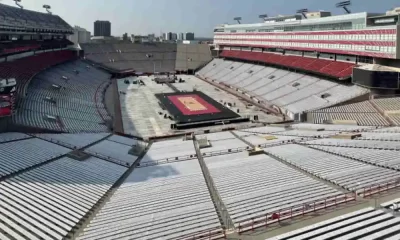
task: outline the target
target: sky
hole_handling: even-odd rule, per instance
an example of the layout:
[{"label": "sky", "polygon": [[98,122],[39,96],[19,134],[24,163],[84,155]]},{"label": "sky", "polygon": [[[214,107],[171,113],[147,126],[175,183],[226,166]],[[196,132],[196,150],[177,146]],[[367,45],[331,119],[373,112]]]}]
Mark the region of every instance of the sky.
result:
[{"label": "sky", "polygon": [[[45,11],[42,7],[45,3],[51,5],[53,13],[60,16],[72,26],[77,25],[82,27],[93,33],[93,22],[97,20],[109,20],[112,24],[112,35],[120,36],[124,33],[139,35],[154,33],[158,35],[162,32],[194,32],[197,37],[213,37],[213,27],[219,24],[228,23],[234,23],[233,17],[242,17],[244,23],[253,23],[260,22],[259,15],[266,14],[270,16],[295,14],[296,10],[306,8],[310,11],[321,10],[330,11],[334,14],[342,14],[344,10],[335,8],[336,0],[22,0],[22,4],[26,10]],[[351,8],[352,12],[364,12],[383,13],[392,8],[400,5],[399,0],[353,0]],[[2,4],[15,5],[14,0],[0,0]]]}]

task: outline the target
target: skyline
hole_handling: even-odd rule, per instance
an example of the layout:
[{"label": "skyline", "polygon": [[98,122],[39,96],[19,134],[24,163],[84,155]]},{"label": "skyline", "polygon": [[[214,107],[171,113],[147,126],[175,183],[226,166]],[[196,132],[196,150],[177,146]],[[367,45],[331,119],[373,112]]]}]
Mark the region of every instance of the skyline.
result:
[{"label": "skyline", "polygon": [[[197,37],[213,37],[213,28],[219,24],[228,23],[234,23],[233,18],[237,16],[242,17],[242,23],[252,23],[261,22],[257,15],[266,14],[270,16],[294,14],[297,9],[307,8],[311,11],[323,10],[330,11],[335,15],[344,13],[342,9],[335,8],[335,3],[340,1],[328,0],[324,1],[312,0],[304,0],[300,1],[290,0],[273,1],[253,0],[142,0],[71,0],[67,1],[57,0],[21,0],[25,9],[44,12],[42,5],[51,4],[53,14],[60,16],[72,26],[76,25],[85,28],[93,34],[93,25],[96,20],[107,20],[111,22],[113,36],[121,36],[125,33],[139,35],[145,35],[153,33],[157,35],[167,32],[194,32]],[[388,10],[400,5],[397,0],[372,1],[364,0],[353,0],[350,7],[353,12],[365,12],[384,13]],[[1,3],[15,6],[14,0],[2,0]]]}]

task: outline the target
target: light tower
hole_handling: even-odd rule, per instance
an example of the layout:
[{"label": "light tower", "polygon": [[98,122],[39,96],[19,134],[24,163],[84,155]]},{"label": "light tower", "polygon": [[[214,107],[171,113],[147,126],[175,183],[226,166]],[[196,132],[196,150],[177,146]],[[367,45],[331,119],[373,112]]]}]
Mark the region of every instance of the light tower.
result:
[{"label": "light tower", "polygon": [[347,1],[345,1],[337,3],[336,6],[338,8],[342,8],[347,12],[345,13],[350,14],[351,12],[350,8],[349,10],[348,7],[349,6],[351,5],[351,1],[349,0]]},{"label": "light tower", "polygon": [[19,3],[21,3],[21,0],[14,0],[15,4],[20,8],[23,9],[23,6]]},{"label": "light tower", "polygon": [[262,14],[258,16],[260,17],[259,18],[263,20],[264,21],[266,17],[267,19],[268,15],[266,14]]},{"label": "light tower", "polygon": [[243,19],[240,17],[235,17],[233,20],[237,21],[239,25],[240,24],[242,23],[240,21]]},{"label": "light tower", "polygon": [[51,9],[51,6],[49,5],[43,5],[43,8],[47,10],[46,11],[50,14],[52,14],[52,12],[48,9]]},{"label": "light tower", "polygon": [[305,19],[307,19],[306,13],[308,12],[308,9],[299,9],[301,10],[297,10],[296,13],[298,13],[302,14]]}]

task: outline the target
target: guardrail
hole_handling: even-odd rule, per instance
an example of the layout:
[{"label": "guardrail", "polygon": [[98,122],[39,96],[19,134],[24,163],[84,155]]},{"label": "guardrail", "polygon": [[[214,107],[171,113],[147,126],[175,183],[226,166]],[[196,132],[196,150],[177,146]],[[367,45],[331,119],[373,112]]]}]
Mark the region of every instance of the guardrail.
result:
[{"label": "guardrail", "polygon": [[193,155],[182,156],[180,157],[168,158],[154,161],[144,162],[140,162],[140,165],[136,167],[139,168],[153,166],[162,164],[166,164],[176,162],[185,161],[195,159],[197,159],[197,157],[194,153]]},{"label": "guardrail", "polygon": [[248,147],[243,147],[228,149],[216,151],[211,152],[207,152],[200,154],[204,157],[209,157],[223,155],[235,153],[237,153],[252,149],[250,146],[246,146]]},{"label": "guardrail", "polygon": [[371,185],[367,187],[362,188],[361,190],[357,191],[360,196],[367,197],[372,196],[376,194],[390,190],[396,188],[400,186],[400,178],[396,178],[385,183],[380,183]]},{"label": "guardrail", "polygon": [[355,192],[349,192],[351,193],[342,194],[326,198],[324,198],[310,202],[282,209],[243,220],[237,224],[238,233],[240,234],[247,231],[252,231],[260,227],[267,227],[271,224],[278,223],[285,220],[291,219],[298,216],[303,216],[309,213],[315,212],[319,210],[324,210],[331,207],[335,207],[339,205],[339,204],[343,204],[348,202],[355,201],[357,196]]},{"label": "guardrail", "polygon": [[194,233],[193,234],[189,234],[179,237],[175,238],[175,240],[195,240],[199,239],[204,240],[204,239],[213,240],[219,239],[226,238],[226,236],[225,232],[222,228],[218,227],[216,228],[212,228]]},{"label": "guardrail", "polygon": [[110,157],[111,156],[106,156],[102,154],[92,151],[85,150],[86,153],[99,158],[104,160],[109,161],[122,166],[127,167],[129,167],[133,164],[131,163]]}]

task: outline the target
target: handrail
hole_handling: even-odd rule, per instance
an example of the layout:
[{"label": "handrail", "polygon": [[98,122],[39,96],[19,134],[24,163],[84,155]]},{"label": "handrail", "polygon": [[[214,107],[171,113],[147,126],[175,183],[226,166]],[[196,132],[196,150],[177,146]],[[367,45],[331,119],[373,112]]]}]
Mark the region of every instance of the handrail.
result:
[{"label": "handrail", "polygon": [[187,234],[173,239],[176,240],[189,240],[204,239],[206,236],[207,238],[208,239],[213,239],[213,240],[222,238],[226,238],[226,236],[225,232],[222,228],[218,227],[213,227],[215,228],[211,228],[197,232],[191,234]]},{"label": "handrail", "polygon": [[400,178],[395,178],[397,179],[393,179],[384,183],[378,183],[370,185],[370,186],[364,187],[361,189],[361,193],[360,191],[358,191],[361,196],[365,197],[372,196],[376,194],[396,188],[400,186]]},{"label": "handrail", "polygon": [[309,202],[297,205],[292,206],[287,208],[280,209],[276,211],[261,214],[255,217],[248,218],[243,220],[238,223],[238,234],[249,231],[262,226],[266,227],[270,224],[293,218],[297,216],[303,216],[308,213],[313,212],[330,207],[335,206],[335,207],[340,204],[355,201],[357,196],[355,191],[349,193],[341,194],[330,197],[323,198]]}]

